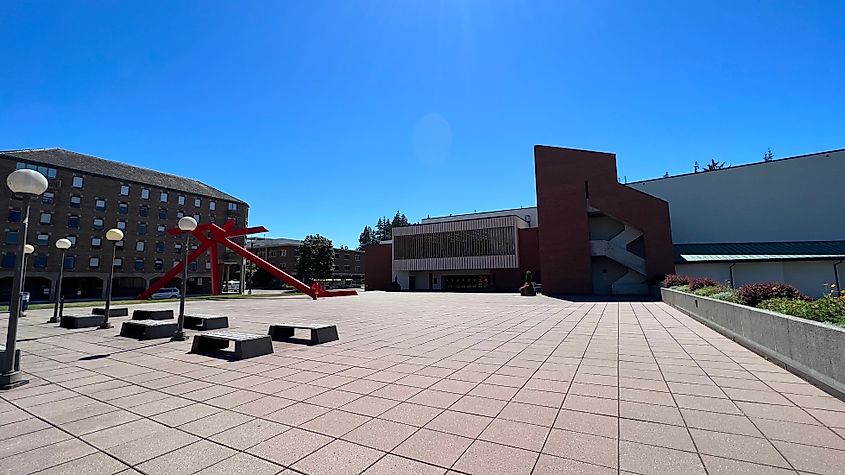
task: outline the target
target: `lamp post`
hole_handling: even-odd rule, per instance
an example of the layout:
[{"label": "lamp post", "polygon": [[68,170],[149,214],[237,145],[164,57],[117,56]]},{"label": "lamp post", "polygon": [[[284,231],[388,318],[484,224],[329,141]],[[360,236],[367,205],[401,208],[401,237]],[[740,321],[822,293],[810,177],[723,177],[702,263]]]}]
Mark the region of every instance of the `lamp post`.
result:
[{"label": "lamp post", "polygon": [[53,316],[47,323],[59,323],[59,306],[62,295],[62,286],[64,263],[66,250],[70,248],[72,244],[71,241],[65,238],[58,239],[55,244],[56,248],[61,250],[60,271],[58,279]]},{"label": "lamp post", "polygon": [[179,229],[185,232],[185,240],[183,258],[182,262],[183,266],[180,299],[180,307],[177,322],[177,331],[170,341],[184,341],[186,338],[184,332],[185,300],[187,288],[188,268],[188,264],[187,260],[190,234],[191,231],[195,230],[197,226],[197,222],[193,217],[185,216],[178,221],[178,225]]},{"label": "lamp post", "polygon": [[25,289],[25,282],[27,266],[28,262],[28,258],[30,254],[34,253],[35,247],[30,244],[24,244],[24,254],[22,274],[22,278],[23,284],[22,289]]},{"label": "lamp post", "polygon": [[116,243],[124,239],[124,233],[119,229],[113,228],[106,231],[106,239],[112,242],[112,258],[110,268],[109,277],[106,286],[106,299],[104,311],[104,320],[99,329],[105,329],[112,328],[112,326],[109,322],[111,297],[112,289],[112,284],[114,272],[114,263],[116,252]]},{"label": "lamp post", "polygon": [[0,389],[9,389],[26,384],[28,380],[23,379],[20,372],[20,354],[16,347],[17,332],[21,306],[21,295],[23,288],[24,259],[31,199],[44,193],[48,187],[48,181],[42,174],[34,170],[22,169],[11,173],[7,178],[6,183],[12,193],[23,197],[25,208],[24,218],[20,229],[18,255],[23,258],[15,260],[15,266],[10,303],[9,322],[7,332],[6,345],[2,349],[0,361]]}]

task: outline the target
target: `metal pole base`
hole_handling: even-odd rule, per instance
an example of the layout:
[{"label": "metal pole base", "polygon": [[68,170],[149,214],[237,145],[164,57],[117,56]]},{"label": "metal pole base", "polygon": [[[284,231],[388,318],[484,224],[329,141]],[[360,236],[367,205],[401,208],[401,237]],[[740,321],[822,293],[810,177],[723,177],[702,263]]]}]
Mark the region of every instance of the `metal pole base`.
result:
[{"label": "metal pole base", "polygon": [[60,321],[58,317],[52,317],[45,323],[59,323]]},{"label": "metal pole base", "polygon": [[22,386],[29,383],[29,380],[23,378],[23,374],[19,371],[15,371],[5,374],[0,374],[0,390],[7,390]]},{"label": "metal pole base", "polygon": [[113,328],[113,326],[112,324],[108,322],[104,322],[97,328],[102,329],[108,329]]},{"label": "metal pole base", "polygon": [[171,341],[185,341],[189,338],[184,334],[185,333],[181,331],[176,333],[175,333],[173,337],[172,336]]}]

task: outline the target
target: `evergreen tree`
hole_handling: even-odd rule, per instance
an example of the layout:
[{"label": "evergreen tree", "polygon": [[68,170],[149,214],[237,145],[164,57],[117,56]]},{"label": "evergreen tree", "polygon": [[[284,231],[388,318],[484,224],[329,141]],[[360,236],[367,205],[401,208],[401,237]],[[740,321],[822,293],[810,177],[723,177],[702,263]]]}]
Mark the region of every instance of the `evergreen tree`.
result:
[{"label": "evergreen tree", "polygon": [[694,166],[694,172],[697,173],[700,171],[700,166],[698,162],[699,161],[695,161]]},{"label": "evergreen tree", "polygon": [[388,218],[384,217],[380,218],[377,224],[375,232],[376,239],[379,241],[392,239],[392,223]]},{"label": "evergreen tree", "polygon": [[764,162],[768,162],[773,160],[773,154],[770,148],[768,148],[766,153],[764,154],[763,159]]},{"label": "evergreen tree", "polygon": [[407,218],[404,214],[400,214],[399,211],[397,211],[391,223],[391,228],[394,227],[406,226],[409,225]]},{"label": "evergreen tree", "polygon": [[324,279],[331,278],[334,265],[334,250],[332,242],[328,239],[319,235],[308,235],[300,246],[299,251],[298,275],[300,279],[307,283],[309,283],[316,279]]},{"label": "evergreen tree", "polygon": [[670,176],[668,171],[664,174],[663,178],[669,178],[669,176]]}]

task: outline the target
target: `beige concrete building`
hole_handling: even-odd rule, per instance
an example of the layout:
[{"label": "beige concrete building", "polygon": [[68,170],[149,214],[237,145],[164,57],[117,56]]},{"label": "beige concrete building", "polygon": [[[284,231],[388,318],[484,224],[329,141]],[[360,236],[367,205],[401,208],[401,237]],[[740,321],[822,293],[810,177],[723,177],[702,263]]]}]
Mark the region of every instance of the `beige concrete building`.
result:
[{"label": "beige concrete building", "polygon": [[[166,230],[175,227],[182,216],[192,216],[199,222],[224,222],[229,218],[235,219],[239,228],[247,224],[248,203],[199,181],[56,148],[0,151],[0,175],[5,177],[16,169],[27,168],[39,171],[48,178],[49,187],[39,200],[32,202],[27,242],[35,247],[35,252],[28,258],[25,290],[30,292],[33,302],[54,299],[60,264],[64,266],[63,295],[67,298],[102,298],[108,277],[112,244],[105,239],[105,232],[112,227],[122,229],[126,237],[117,245],[113,295],[123,298],[136,295],[180,261],[183,255],[182,240],[166,234]],[[0,245],[0,301],[8,301],[17,249],[23,202],[3,186],[0,190],[0,200],[7,207]],[[210,292],[211,263],[206,255],[189,267],[188,293]],[[220,252],[220,275],[223,280],[239,278],[242,259],[231,252]],[[54,245],[56,240],[67,237],[73,244],[61,263],[61,253]],[[181,285],[177,277],[167,285]]]}]

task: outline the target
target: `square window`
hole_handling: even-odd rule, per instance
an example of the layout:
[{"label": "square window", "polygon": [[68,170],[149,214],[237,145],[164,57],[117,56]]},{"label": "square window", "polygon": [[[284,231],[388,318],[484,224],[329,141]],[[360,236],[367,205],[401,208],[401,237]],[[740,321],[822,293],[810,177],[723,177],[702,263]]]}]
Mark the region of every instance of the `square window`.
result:
[{"label": "square window", "polygon": [[158,241],[160,242],[156,242],[156,246],[155,249],[157,253],[163,253],[165,248],[165,244],[166,243]]},{"label": "square window", "polygon": [[129,205],[125,202],[122,202],[118,204],[118,213],[124,215],[128,214]]},{"label": "square window", "polygon": [[361,269],[360,266],[355,266],[355,272],[360,272]]},{"label": "square window", "polygon": [[201,200],[200,198],[196,198],[194,201],[194,204],[196,208],[200,208],[201,206]]},{"label": "square window", "polygon": [[228,203],[227,208],[230,211],[236,211],[237,209],[237,204],[235,203]]},{"label": "square window", "polygon": [[195,261],[194,261],[189,264],[189,270],[192,271],[196,271],[198,268],[198,263]]},{"label": "square window", "polygon": [[160,236],[164,236],[166,233],[166,229],[164,225],[158,225],[157,228],[157,234]]},{"label": "square window", "polygon": [[100,264],[100,261],[99,257],[91,257],[89,260],[89,268],[98,268]]},{"label": "square window", "polygon": [[15,264],[15,254],[7,253],[2,255],[2,263],[0,267],[5,268],[14,268]]},{"label": "square window", "polygon": [[65,258],[63,264],[64,269],[73,269],[75,266],[75,256],[65,256]]},{"label": "square window", "polygon": [[136,244],[136,251],[140,252],[144,251],[145,247],[145,241],[137,241]]},{"label": "square window", "polygon": [[106,207],[106,201],[100,198],[96,198],[98,199],[95,199],[95,209],[98,211],[105,211]]},{"label": "square window", "polygon": [[130,189],[129,185],[121,185],[120,190],[120,195],[125,196],[129,196],[130,193]]},{"label": "square window", "polygon": [[163,261],[160,259],[156,259],[154,262],[154,270],[159,271],[161,271],[163,268]]},{"label": "square window", "polygon": [[72,187],[77,188],[82,188],[83,186],[83,181],[84,183],[83,177],[79,176],[74,176],[72,182]]},{"label": "square window", "polygon": [[18,231],[16,230],[6,230],[5,233],[5,244],[14,245],[12,244],[17,244],[18,240]]},{"label": "square window", "polygon": [[120,257],[115,257],[113,261],[113,266],[116,268],[122,268],[122,258]]},{"label": "square window", "polygon": [[200,215],[198,214],[194,214],[193,217],[197,223],[200,223],[201,219]]},{"label": "square window", "polygon": [[35,268],[46,268],[47,266],[47,255],[37,255],[34,260],[34,264],[33,264]]},{"label": "square window", "polygon": [[117,250],[122,250],[124,247],[124,240],[120,240],[122,241],[116,241],[114,245]]},{"label": "square window", "polygon": [[144,268],[144,259],[139,258],[135,260],[134,267],[136,271],[142,271]]},{"label": "square window", "polygon": [[177,201],[178,205],[184,205],[185,203],[185,196],[181,195],[180,194],[177,198]]},{"label": "square window", "polygon": [[168,193],[164,192],[161,192],[160,195],[160,202],[165,203],[168,201]]},{"label": "square window", "polygon": [[51,224],[52,220],[52,213],[42,212],[40,215],[40,221],[39,219],[40,224]]},{"label": "square window", "polygon": [[207,261],[205,264],[205,269],[207,270],[211,270],[212,264],[210,261]]},{"label": "square window", "polygon": [[47,191],[49,192],[44,192],[42,195],[42,203],[47,204],[53,204],[55,199],[55,194],[52,192]]},{"label": "square window", "polygon": [[81,208],[81,197],[77,195],[72,195],[70,198],[70,207],[75,208]]},{"label": "square window", "polygon": [[138,226],[138,234],[141,235],[145,235],[147,232],[147,223],[139,223]]},{"label": "square window", "polygon": [[73,235],[66,236],[66,237],[70,242],[71,240],[71,248],[72,248],[76,247],[77,237]]},{"label": "square window", "polygon": [[67,226],[70,228],[79,228],[79,223],[80,219],[79,216],[75,215],[71,215],[69,216],[68,217]]},{"label": "square window", "polygon": [[210,201],[209,204],[209,208],[211,211],[215,211],[216,209],[216,202],[214,201]]},{"label": "square window", "polygon": [[102,239],[99,237],[93,237],[91,241],[91,245],[92,249],[97,249],[101,248],[102,243]]},{"label": "square window", "polygon": [[22,211],[18,209],[9,209],[8,220],[10,222],[14,222],[16,223],[21,222],[22,218]]},{"label": "square window", "polygon": [[140,195],[142,199],[149,199],[150,191],[150,190],[145,188],[141,190],[141,195]]},{"label": "square window", "polygon": [[52,179],[56,178],[57,174],[57,170],[53,168],[49,168],[48,171],[47,177],[48,179]]},{"label": "square window", "polygon": [[178,211],[176,216],[177,218],[178,219],[182,219],[180,218],[184,217],[184,212],[182,211]]},{"label": "square window", "polygon": [[126,227],[126,222],[124,221],[118,221],[116,224],[117,229],[121,229],[119,230],[125,231]]},{"label": "square window", "polygon": [[139,209],[139,216],[143,217],[147,217],[149,213],[149,207],[142,205]]},{"label": "square window", "polygon": [[101,218],[94,218],[93,221],[93,225],[94,229],[98,230],[102,230],[104,227],[104,220]]},{"label": "square window", "polygon": [[163,208],[162,207],[159,211],[159,218],[162,219],[167,219],[167,209]]},{"label": "square window", "polygon": [[41,246],[45,246],[49,245],[49,234],[43,233],[39,233],[37,236],[36,241],[37,245]]}]

